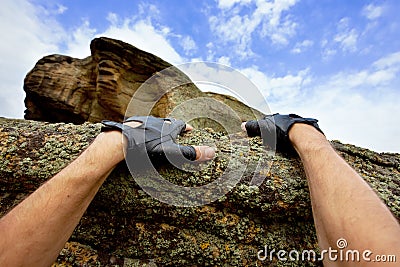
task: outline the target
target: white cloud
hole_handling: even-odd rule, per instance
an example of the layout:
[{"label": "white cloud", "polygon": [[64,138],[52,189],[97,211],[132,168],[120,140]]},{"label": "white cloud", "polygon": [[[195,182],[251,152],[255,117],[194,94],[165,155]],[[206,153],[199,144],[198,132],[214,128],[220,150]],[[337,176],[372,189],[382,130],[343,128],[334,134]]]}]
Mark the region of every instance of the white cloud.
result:
[{"label": "white cloud", "polygon": [[296,54],[302,53],[303,52],[310,47],[313,46],[314,42],[310,40],[305,40],[301,42],[297,42],[294,47],[291,51],[291,53]]},{"label": "white cloud", "polygon": [[389,55],[378,60],[373,63],[373,66],[378,69],[393,68],[397,69],[398,72],[398,68],[400,65],[400,52],[396,52],[396,53],[389,54]]},{"label": "white cloud", "polygon": [[287,11],[296,4],[297,0],[285,0],[281,1],[276,1],[272,3],[260,1],[257,4],[257,9],[255,13],[259,13],[261,17],[264,16],[268,19],[262,21],[262,28],[261,35],[270,37],[272,42],[279,45],[287,45],[290,37],[294,36],[297,24],[289,19],[289,16],[282,17],[283,12]]},{"label": "white cloud", "polygon": [[337,26],[339,32],[335,35],[334,40],[335,42],[339,43],[343,51],[354,52],[357,50],[357,43],[359,34],[358,33],[355,29],[351,29],[349,25],[349,18],[342,18],[339,22]]},{"label": "white cloud", "polygon": [[182,47],[183,48],[186,55],[188,55],[197,50],[197,46],[194,40],[189,36],[184,36],[186,37],[181,38],[180,42]]},{"label": "white cloud", "polygon": [[[3,71],[0,74],[1,83],[0,88],[0,116],[12,118],[23,118],[24,102],[23,81],[28,71],[32,69],[37,61],[42,57],[50,54],[59,53],[81,58],[89,56],[90,52],[89,44],[92,39],[98,36],[106,36],[125,41],[149,52],[157,55],[173,64],[177,64],[186,61],[172,46],[168,39],[171,32],[169,28],[158,24],[154,27],[151,17],[140,18],[136,17],[120,19],[117,14],[110,13],[107,18],[111,25],[102,33],[90,26],[90,20],[83,20],[81,25],[69,32],[61,26],[55,17],[66,11],[67,7],[59,5],[48,8],[38,5],[32,5],[28,0],[4,0],[0,12],[0,31],[3,37],[0,47],[0,67]],[[141,6],[146,16],[152,15],[157,16],[158,10],[152,5],[147,7]],[[195,45],[186,38],[186,49],[195,49]]]},{"label": "white cloud", "polygon": [[68,8],[60,4],[57,4],[57,9],[56,13],[59,14],[63,14],[66,10],[67,12]]},{"label": "white cloud", "polygon": [[384,10],[383,6],[378,6],[373,4],[369,4],[369,5],[364,6],[362,10],[362,14],[370,20],[374,20],[382,16]]},{"label": "white cloud", "polygon": [[343,50],[353,52],[357,50],[357,43],[358,35],[356,30],[354,29],[353,29],[348,32],[345,32],[339,33],[335,36],[334,41],[338,42]]},{"label": "white cloud", "polygon": [[19,118],[23,118],[24,104],[23,79],[27,73],[42,56],[59,52],[59,46],[65,39],[65,31],[53,17],[55,12],[46,10],[39,6],[35,7],[30,2],[22,0],[3,0],[0,12],[0,31],[2,35],[2,42],[0,42],[0,67],[1,71],[0,76],[1,83],[0,88],[0,116]]},{"label": "white cloud", "polygon": [[[84,20],[80,27],[76,28],[70,35],[65,53],[74,57],[82,58],[90,55],[90,49],[89,44],[92,39],[98,37],[103,36],[120,40],[128,43],[140,49],[156,55],[172,64],[178,64],[186,61],[172,46],[168,38],[172,34],[171,29],[165,26],[161,25],[154,26],[151,17],[137,18],[139,17],[129,18],[120,18],[116,13],[109,13],[107,19],[110,23],[108,27],[102,32],[90,27],[90,21]],[[193,40],[188,36],[181,39],[185,50],[188,53],[197,48]],[[151,5],[151,13],[158,15],[157,9]]]},{"label": "white cloud", "polygon": [[138,4],[139,10],[138,18],[147,17],[149,20],[150,18],[157,19],[158,19],[160,15],[160,12],[156,5],[143,2],[142,2]]},{"label": "white cloud", "polygon": [[334,54],[335,56],[337,52],[337,50],[335,49],[326,48],[322,50],[322,59],[324,62],[328,61],[333,58]]},{"label": "white cloud", "polygon": [[254,66],[247,68],[239,70],[241,71],[245,76],[249,78],[263,95],[263,96],[267,98],[269,97],[271,93],[271,89],[268,85],[270,78],[266,76],[266,74],[260,71],[259,70],[256,66]]},{"label": "white cloud", "polygon": [[[253,55],[251,48],[253,34],[257,34],[261,37],[268,37],[275,45],[287,45],[288,39],[294,35],[297,24],[290,20],[288,16],[283,16],[284,12],[289,10],[292,6],[296,4],[297,0],[267,1],[236,1],[232,2],[224,1],[219,1],[220,13],[209,18],[210,28],[223,44],[233,43],[235,45],[236,53],[242,57]],[[243,15],[240,12],[246,4],[246,9],[251,9],[251,11]],[[238,6],[233,5],[237,2],[242,4]]]},{"label": "white cloud", "polygon": [[235,4],[244,5],[248,4],[253,0],[218,0],[218,7],[221,9],[228,9],[232,8]]},{"label": "white cloud", "polygon": [[109,12],[106,19],[108,19],[106,20],[112,24],[110,25],[117,25],[119,20],[119,18],[117,14],[112,12]]},{"label": "white cloud", "polygon": [[[168,38],[172,34],[171,29],[163,25],[155,24],[158,26],[154,26],[153,19],[156,19],[159,15],[159,11],[155,5],[141,4],[139,7],[139,16],[135,16],[131,18],[120,18],[117,14],[109,12],[107,19],[110,24],[106,30],[102,32],[98,32],[95,28],[90,28],[89,21],[84,21],[82,25],[72,33],[74,37],[69,43],[69,52],[73,53],[73,56],[81,55],[79,56],[82,57],[83,52],[79,53],[79,51],[88,51],[90,42],[93,38],[103,36],[120,40],[131,44],[142,50],[152,53],[173,64],[178,64],[185,61],[172,46]],[[195,43],[190,43],[190,39],[186,39],[185,45],[188,50],[187,51],[195,49]]]},{"label": "white cloud", "polygon": [[[330,77],[317,83],[313,83],[312,92],[296,102],[296,107],[300,113],[310,116],[314,116],[320,119],[320,124],[329,139],[338,139],[343,142],[350,143],[378,151],[385,151],[400,152],[400,146],[398,142],[400,118],[392,115],[399,113],[398,100],[400,96],[400,92],[394,88],[387,85],[389,80],[392,85],[399,84],[399,79],[395,80],[393,76],[389,75],[382,75],[382,70],[374,70],[368,69],[357,72],[347,73],[340,73]],[[369,78],[369,76],[375,76],[375,78]]]},{"label": "white cloud", "polygon": [[148,19],[139,20],[137,21],[126,18],[119,24],[112,24],[102,33],[98,33],[97,36],[104,36],[121,40],[131,44],[142,50],[152,53],[173,64],[178,64],[185,61],[172,46],[168,40],[168,32],[165,27],[161,28],[156,28]]},{"label": "white cloud", "polygon": [[396,116],[399,112],[398,98],[400,99],[400,52],[396,52],[380,58],[364,69],[345,72],[341,72],[323,77],[314,77],[309,69],[305,69],[295,74],[288,74],[281,76],[269,76],[262,72],[255,66],[241,70],[258,88],[267,99],[272,112],[287,113],[295,113],[307,117],[314,117],[320,120],[319,124],[329,139],[337,139],[343,142],[369,148],[381,152],[387,151],[400,152],[400,144],[397,139],[400,134],[400,117]]},{"label": "white cloud", "polygon": [[253,66],[249,68],[239,70],[250,79],[257,87],[261,92],[268,100],[272,106],[279,107],[284,107],[289,106],[298,98],[305,86],[311,82],[311,77],[309,74],[309,69],[302,70],[295,74],[288,74],[284,76],[280,77],[272,76],[268,76],[264,73],[258,70],[258,67]]},{"label": "white cloud", "polygon": [[90,23],[88,20],[84,20],[81,26],[77,28],[69,35],[69,39],[67,43],[67,48],[65,52],[68,56],[79,58],[84,58],[90,55],[90,43],[96,33],[96,29],[90,27]]},{"label": "white cloud", "polygon": [[287,74],[286,76],[282,77],[272,77],[269,81],[268,85],[271,91],[271,97],[276,100],[280,101],[284,100],[284,102],[292,101],[292,99],[297,98],[300,94],[302,89],[305,85],[309,84],[311,80],[311,76],[309,76],[309,69],[305,69],[300,71],[295,75],[291,74]]},{"label": "white cloud", "polygon": [[230,58],[225,56],[221,56],[223,57],[218,58],[217,62],[221,64],[229,66],[231,65]]}]

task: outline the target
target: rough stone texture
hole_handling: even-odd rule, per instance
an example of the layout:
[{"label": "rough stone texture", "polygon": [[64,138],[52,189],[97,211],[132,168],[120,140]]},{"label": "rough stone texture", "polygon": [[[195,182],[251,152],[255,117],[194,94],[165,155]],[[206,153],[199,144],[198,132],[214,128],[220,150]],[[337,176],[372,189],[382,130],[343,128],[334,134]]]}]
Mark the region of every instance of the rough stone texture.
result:
[{"label": "rough stone texture", "polygon": [[[189,186],[204,184],[224,172],[228,163],[248,165],[240,181],[227,195],[208,205],[188,208],[170,206],[150,197],[136,184],[123,163],[118,166],[102,187],[82,219],[54,266],[78,266],[85,263],[90,266],[262,266],[320,266],[321,262],[280,262],[275,257],[273,261],[257,261],[257,252],[267,245],[270,250],[317,249],[317,244],[305,174],[298,158],[288,158],[281,155],[267,156],[259,138],[248,139],[237,133],[229,138],[225,134],[206,129],[200,129],[181,137],[178,142],[185,144],[214,142],[218,149],[216,157],[206,168],[197,173],[187,172],[171,168],[164,168],[159,171],[164,177],[177,184]],[[0,119],[0,190],[1,216],[70,162],[82,151],[99,132],[100,125],[87,123],[78,125],[60,123],[54,124],[21,120]],[[367,180],[396,216],[400,219],[400,154],[379,153],[334,141],[332,143],[340,155]],[[248,186],[256,165],[260,159],[263,167],[256,172],[259,177],[266,178],[260,187]],[[249,150],[245,145],[249,140]]]},{"label": "rough stone texture", "polygon": [[[24,82],[24,89],[26,93],[25,106],[26,104],[25,118],[53,122],[70,122],[79,124],[86,121],[93,122],[99,122],[103,119],[116,120],[121,121],[125,115],[152,115],[160,117],[167,117],[180,103],[200,97],[215,97],[200,91],[186,75],[170,64],[160,58],[121,41],[103,37],[94,39],[91,43],[91,56],[83,59],[78,59],[60,55],[50,55],[39,60],[35,66],[27,75]],[[196,114],[200,114],[202,110],[208,109],[209,115],[225,113],[226,121],[231,122],[238,118],[243,121],[260,117],[261,113],[248,107],[235,99],[218,94],[218,100],[228,99],[237,115],[231,116],[219,108],[211,109],[207,103],[192,105],[191,108],[174,113],[174,117],[183,119],[182,112]],[[192,122],[195,126],[216,126],[208,120],[209,125],[203,120]],[[134,103],[129,105],[132,97],[136,92]],[[154,77],[149,82],[145,83],[150,77]],[[139,93],[137,89],[142,86]]]}]

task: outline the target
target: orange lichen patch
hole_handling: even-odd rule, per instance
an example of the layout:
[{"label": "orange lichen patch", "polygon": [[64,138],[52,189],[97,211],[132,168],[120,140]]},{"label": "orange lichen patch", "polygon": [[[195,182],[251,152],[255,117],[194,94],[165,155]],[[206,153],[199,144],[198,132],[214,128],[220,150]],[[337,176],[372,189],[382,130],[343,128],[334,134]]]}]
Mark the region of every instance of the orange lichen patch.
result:
[{"label": "orange lichen patch", "polygon": [[280,200],[276,202],[278,203],[277,204],[281,207],[285,209],[287,209],[289,206],[290,205]]},{"label": "orange lichen patch", "polygon": [[255,238],[260,231],[261,229],[259,227],[255,227],[255,226],[254,222],[249,222],[250,224],[249,228],[246,231],[246,243],[250,243],[254,241]]},{"label": "orange lichen patch", "polygon": [[225,216],[220,219],[216,220],[217,223],[220,224],[231,226],[233,226],[237,224],[239,222],[240,218],[238,215],[234,214],[225,214]]},{"label": "orange lichen patch", "polygon": [[205,205],[205,206],[202,207],[200,211],[200,212],[209,213],[215,213],[216,209],[213,207]]},{"label": "orange lichen patch", "polygon": [[225,251],[230,251],[230,247],[229,244],[225,244]]},{"label": "orange lichen patch", "polygon": [[283,179],[281,177],[275,176],[273,178],[273,182],[275,187],[281,187],[283,183]]},{"label": "orange lichen patch", "polygon": [[145,232],[146,231],[145,226],[145,224],[143,223],[136,223],[136,228],[141,232]]},{"label": "orange lichen patch", "polygon": [[207,242],[205,243],[200,244],[200,248],[203,250],[207,249],[210,245],[211,244]]},{"label": "orange lichen patch", "polygon": [[65,266],[72,266],[72,262],[74,265],[78,264],[81,266],[98,266],[98,256],[97,251],[86,245],[83,245],[77,242],[67,242],[62,250],[55,263],[53,263],[52,267]]}]

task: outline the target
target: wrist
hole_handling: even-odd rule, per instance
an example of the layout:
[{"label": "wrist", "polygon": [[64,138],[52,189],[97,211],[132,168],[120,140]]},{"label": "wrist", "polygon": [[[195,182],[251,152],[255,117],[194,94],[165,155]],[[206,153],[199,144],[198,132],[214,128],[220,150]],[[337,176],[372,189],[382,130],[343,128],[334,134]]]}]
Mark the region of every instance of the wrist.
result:
[{"label": "wrist", "polygon": [[124,148],[126,141],[121,132],[116,130],[111,130],[113,131],[108,131],[100,133],[96,138],[96,141],[101,143],[102,147],[111,155],[116,164],[123,160],[124,158]]},{"label": "wrist", "polygon": [[304,123],[296,123],[290,128],[289,133],[289,139],[296,151],[300,154],[305,151],[320,149],[327,146],[331,147],[329,142],[321,132],[316,129],[312,126]]}]

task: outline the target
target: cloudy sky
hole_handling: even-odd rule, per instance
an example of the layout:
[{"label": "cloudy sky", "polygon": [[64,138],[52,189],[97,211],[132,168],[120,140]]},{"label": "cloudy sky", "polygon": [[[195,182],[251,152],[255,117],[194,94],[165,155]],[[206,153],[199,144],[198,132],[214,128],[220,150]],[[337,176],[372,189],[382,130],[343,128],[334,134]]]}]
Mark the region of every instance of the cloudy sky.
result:
[{"label": "cloudy sky", "polygon": [[400,152],[400,107],[400,1],[342,0],[186,0],[142,0],[2,0],[0,11],[0,28],[2,39],[0,43],[0,117],[22,118],[24,110],[23,80],[26,74],[42,56],[57,53],[82,58],[90,55],[89,44],[94,37],[106,36],[122,40],[157,55],[173,64],[202,61],[210,61],[225,64],[243,73],[257,86],[267,100],[272,112],[286,113],[290,112],[320,119],[320,125],[329,139],[335,139],[379,151]]}]

